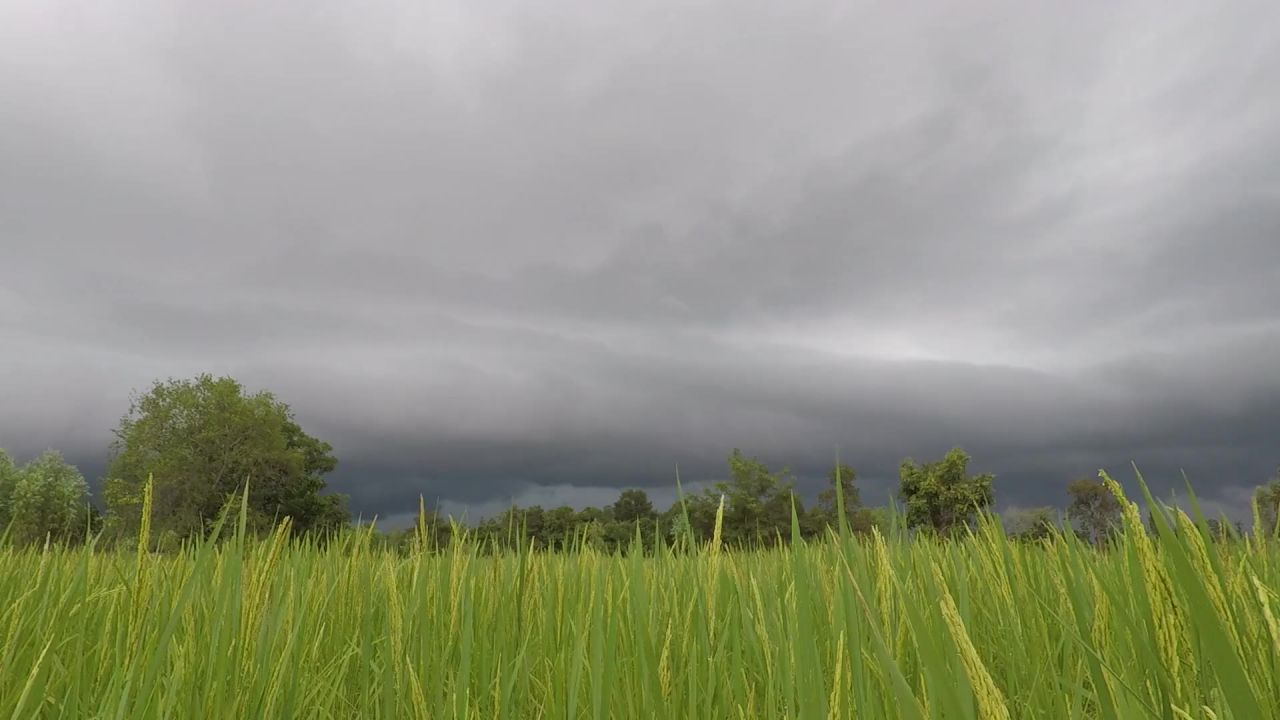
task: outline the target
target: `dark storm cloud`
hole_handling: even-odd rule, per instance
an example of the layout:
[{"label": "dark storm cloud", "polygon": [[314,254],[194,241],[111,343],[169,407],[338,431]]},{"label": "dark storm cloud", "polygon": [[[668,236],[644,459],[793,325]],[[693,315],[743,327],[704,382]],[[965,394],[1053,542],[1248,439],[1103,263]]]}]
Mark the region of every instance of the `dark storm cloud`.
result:
[{"label": "dark storm cloud", "polygon": [[342,463],[334,483],[364,515],[403,513],[422,494],[454,508],[492,508],[505,501],[597,503],[623,484],[673,491],[675,463],[689,484],[717,479],[733,446],[794,469],[809,492],[838,448],[883,498],[904,455],[926,458],[961,443],[1011,504],[1060,502],[1065,480],[1136,461],[1162,491],[1176,486],[1182,469],[1220,506],[1239,512],[1247,488],[1275,469],[1280,383],[1270,361],[1280,349],[1280,97],[1268,82],[1280,60],[1280,18],[1271,5],[1177,3],[1042,10],[1014,3],[946,9],[836,3],[556,4],[284,4],[111,2],[85,7],[14,1],[0,5],[0,398],[0,445],[28,455],[52,444],[100,474],[111,429],[134,391],[160,377],[226,372],[290,401],[306,427],[334,443]]}]

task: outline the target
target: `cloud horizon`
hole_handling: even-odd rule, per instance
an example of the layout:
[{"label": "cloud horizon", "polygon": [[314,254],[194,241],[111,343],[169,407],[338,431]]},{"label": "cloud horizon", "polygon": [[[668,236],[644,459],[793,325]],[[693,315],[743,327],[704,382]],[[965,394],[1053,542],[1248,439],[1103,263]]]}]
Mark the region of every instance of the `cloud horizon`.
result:
[{"label": "cloud horizon", "polygon": [[1135,462],[1160,494],[1181,488],[1183,470],[1204,499],[1240,518],[1250,490],[1276,473],[1280,401],[1280,156],[1280,93],[1266,80],[1280,64],[1280,10],[1264,4],[1141,3],[1123,8],[1045,8],[990,1],[951,10],[807,1],[778,6],[707,1],[606,9],[583,1],[555,5],[376,2],[356,10],[333,0],[268,9],[246,4],[117,0],[92,6],[18,0],[0,6],[0,404],[0,446],[23,458],[55,446],[96,480],[129,394],[163,378],[223,373],[289,402],[306,430],[333,444],[340,464],[330,483],[363,516],[411,513],[420,494],[455,508],[492,508],[510,500],[593,505],[624,486],[670,494],[677,462],[687,483],[717,480],[733,447],[796,471],[803,494],[814,495],[837,450],[866,479],[869,500],[888,497],[902,458],[930,459],[961,445],[980,471],[994,471],[1001,505],[1065,505],[1065,483],[1104,468],[1128,483]]}]

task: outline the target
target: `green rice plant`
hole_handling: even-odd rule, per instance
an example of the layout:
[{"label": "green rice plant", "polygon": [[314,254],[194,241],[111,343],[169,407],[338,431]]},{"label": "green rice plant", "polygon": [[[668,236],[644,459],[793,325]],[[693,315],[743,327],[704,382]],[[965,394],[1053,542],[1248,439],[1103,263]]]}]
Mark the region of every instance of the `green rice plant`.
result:
[{"label": "green rice plant", "polygon": [[0,718],[838,718],[1280,720],[1280,562],[1275,541],[1259,534],[1216,541],[1191,494],[1191,513],[1158,504],[1137,479],[1153,528],[1110,478],[1105,480],[1125,505],[1125,532],[1100,549],[1067,534],[1029,543],[1008,541],[995,518],[986,515],[965,537],[945,541],[908,534],[901,526],[854,537],[845,524],[819,541],[805,541],[793,516],[791,545],[765,551],[727,550],[718,542],[643,555],[639,528],[630,554],[606,555],[580,537],[563,553],[486,548],[459,526],[443,548],[422,537],[407,556],[376,549],[371,527],[323,542],[291,539],[285,523],[264,539],[249,536],[242,505],[232,529],[221,519],[211,536],[167,554],[151,553],[145,521],[136,552],[64,547],[0,547]]}]

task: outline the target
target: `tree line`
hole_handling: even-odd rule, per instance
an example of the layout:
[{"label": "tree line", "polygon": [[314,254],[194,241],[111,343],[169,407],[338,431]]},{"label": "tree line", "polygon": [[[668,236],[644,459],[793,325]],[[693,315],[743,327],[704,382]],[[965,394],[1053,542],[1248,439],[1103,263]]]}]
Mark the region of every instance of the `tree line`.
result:
[{"label": "tree line", "polygon": [[[827,484],[811,507],[795,492],[795,481],[788,471],[771,472],[760,459],[747,457],[737,448],[728,456],[729,479],[699,493],[681,498],[660,512],[642,489],[623,489],[614,504],[577,510],[567,505],[551,508],[514,506],[466,531],[485,546],[542,550],[565,550],[588,545],[607,552],[625,551],[638,543],[648,553],[660,543],[678,547],[685,537],[701,544],[714,540],[717,513],[722,512],[720,538],[727,548],[766,548],[790,542],[793,512],[802,538],[811,539],[845,531],[861,536],[876,530],[889,535],[893,521],[905,529],[946,539],[975,526],[980,514],[989,513],[994,502],[993,475],[969,473],[970,456],[956,447],[939,460],[922,464],[908,458],[899,467],[898,508],[863,505],[855,469],[837,462],[827,474]],[[1022,541],[1036,541],[1066,531],[1093,545],[1104,546],[1122,527],[1122,506],[1114,493],[1098,478],[1081,478],[1066,484],[1066,511],[1047,506],[1006,512],[1000,519],[1009,537]],[[423,513],[419,526],[384,534],[382,544],[394,548],[410,548],[421,536],[438,546],[446,545],[455,527],[435,513]],[[1275,528],[1280,500],[1280,471],[1276,479],[1255,491],[1263,527]],[[1228,537],[1223,520],[1210,518],[1207,523],[1215,537]],[[1155,533],[1154,518],[1148,518],[1149,529]]]},{"label": "tree line", "polygon": [[[138,535],[147,483],[151,483],[151,536],[159,549],[171,548],[207,532],[221,513],[242,507],[229,501],[247,487],[245,525],[253,531],[267,531],[288,517],[292,533],[325,538],[352,528],[346,496],[325,491],[324,477],[338,466],[332,446],[304,432],[287,405],[267,391],[251,393],[233,378],[204,375],[191,379],[159,381],[133,400],[115,430],[103,492],[105,513],[89,503],[89,488],[81,473],[52,450],[21,466],[0,449],[0,535],[15,543],[80,542],[93,537],[105,542],[130,542]],[[736,448],[727,458],[728,479],[658,510],[642,489],[623,489],[615,503],[602,507],[513,507],[466,530],[488,546],[560,550],[588,545],[607,551],[621,551],[638,542],[644,548],[712,540],[721,513],[720,539],[728,547],[771,547],[791,539],[793,516],[802,537],[820,537],[833,530],[864,534],[900,521],[906,528],[946,537],[968,528],[994,505],[994,475],[969,472],[970,455],[956,447],[934,462],[901,462],[895,510],[863,504],[856,470],[845,463],[834,463],[814,504],[807,506],[796,491],[796,479],[788,469],[775,471]],[[1120,525],[1121,505],[1100,480],[1085,477],[1067,484],[1065,518],[1052,506],[1018,511],[1001,518],[1010,536],[1034,541],[1064,530],[1095,544],[1104,544]],[[378,534],[379,543],[394,549],[424,540],[443,547],[459,528],[451,520],[423,511],[416,527]],[[1275,530],[1280,509],[1280,470],[1275,480],[1256,489],[1257,523]]]}]

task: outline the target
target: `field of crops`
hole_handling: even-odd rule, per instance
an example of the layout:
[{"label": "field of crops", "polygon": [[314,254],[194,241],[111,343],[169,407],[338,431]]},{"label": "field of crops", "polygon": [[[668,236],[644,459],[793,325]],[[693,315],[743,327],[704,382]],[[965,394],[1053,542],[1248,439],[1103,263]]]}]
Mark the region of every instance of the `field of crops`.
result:
[{"label": "field of crops", "polygon": [[824,718],[1210,718],[1244,720],[1280,719],[1280,553],[1255,537],[1214,543],[1187,516],[1174,513],[1156,535],[1145,533],[1137,506],[1127,506],[1125,535],[1112,550],[1098,551],[1069,536],[1039,543],[1013,543],[990,521],[961,542],[911,540],[898,533],[803,544],[768,552],[724,552],[710,548],[646,557],[579,553],[487,555],[468,542],[406,557],[369,549],[358,537],[325,548],[286,541],[284,533],[265,541],[238,539],[167,555],[0,549],[0,717],[135,718]]}]

